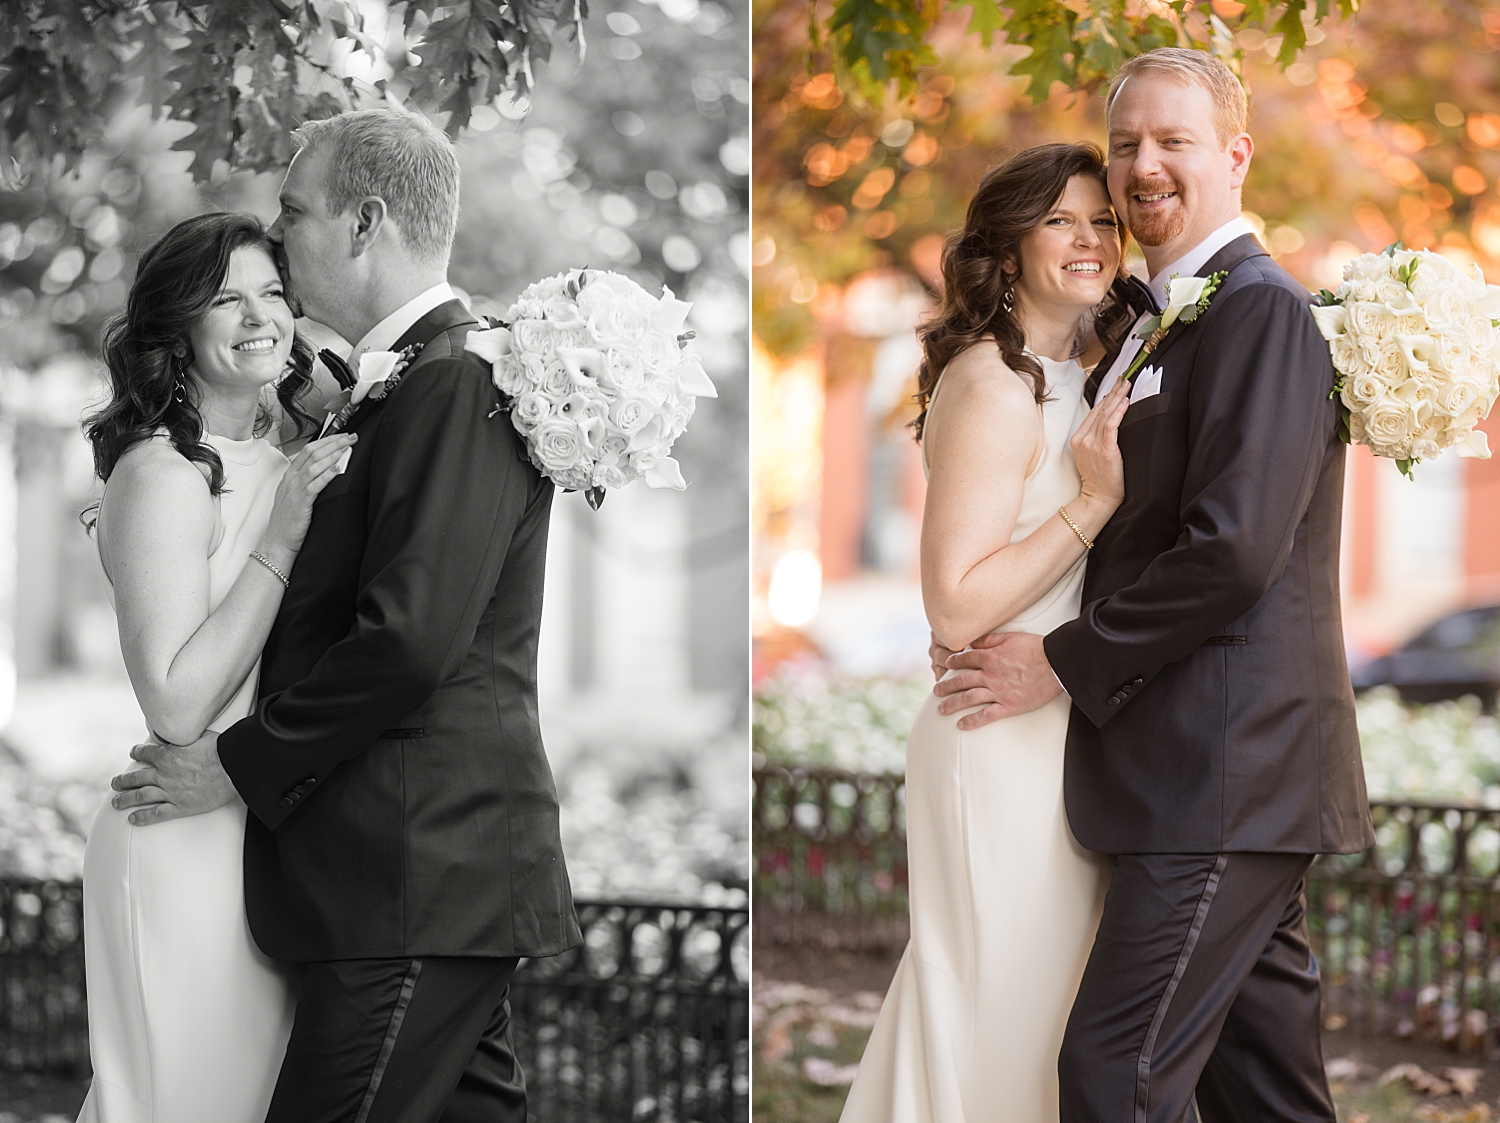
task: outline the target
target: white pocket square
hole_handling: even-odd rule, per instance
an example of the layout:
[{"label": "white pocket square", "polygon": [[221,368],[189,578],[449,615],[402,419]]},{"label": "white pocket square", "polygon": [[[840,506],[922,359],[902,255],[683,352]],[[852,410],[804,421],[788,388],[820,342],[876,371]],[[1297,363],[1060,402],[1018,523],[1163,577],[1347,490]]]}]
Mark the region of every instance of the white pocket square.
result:
[{"label": "white pocket square", "polygon": [[1133,403],[1161,392],[1162,368],[1152,365],[1148,365],[1134,378],[1128,402]]}]

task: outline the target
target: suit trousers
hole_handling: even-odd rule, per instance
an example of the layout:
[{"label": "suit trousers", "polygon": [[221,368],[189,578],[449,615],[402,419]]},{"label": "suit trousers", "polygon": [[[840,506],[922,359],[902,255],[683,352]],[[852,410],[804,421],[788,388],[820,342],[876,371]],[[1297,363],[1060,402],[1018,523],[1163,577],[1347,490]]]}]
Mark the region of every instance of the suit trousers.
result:
[{"label": "suit trousers", "polygon": [[300,988],[292,1034],[265,1123],[524,1123],[527,1113],[525,1086],[512,1043],[508,991],[518,958],[421,957],[317,962],[298,965]]},{"label": "suit trousers", "polygon": [[1252,853],[1198,855],[1118,855],[1096,938],[1066,1030],[1059,1059],[1061,1123],[1184,1123],[1195,1098],[1202,1123],[1332,1123],[1336,1118],[1321,1059],[1319,970],[1308,943],[1303,887],[1311,855]]}]

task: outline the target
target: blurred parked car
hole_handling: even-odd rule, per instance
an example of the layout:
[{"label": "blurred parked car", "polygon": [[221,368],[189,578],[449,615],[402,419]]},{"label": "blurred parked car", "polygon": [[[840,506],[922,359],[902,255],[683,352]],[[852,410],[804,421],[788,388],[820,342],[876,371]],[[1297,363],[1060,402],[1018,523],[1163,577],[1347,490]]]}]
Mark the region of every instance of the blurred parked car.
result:
[{"label": "blurred parked car", "polygon": [[1440,618],[1401,647],[1387,655],[1370,661],[1350,674],[1356,691],[1387,684],[1397,687],[1404,702],[1422,703],[1476,694],[1486,709],[1494,710],[1500,683],[1500,604],[1465,610]]}]

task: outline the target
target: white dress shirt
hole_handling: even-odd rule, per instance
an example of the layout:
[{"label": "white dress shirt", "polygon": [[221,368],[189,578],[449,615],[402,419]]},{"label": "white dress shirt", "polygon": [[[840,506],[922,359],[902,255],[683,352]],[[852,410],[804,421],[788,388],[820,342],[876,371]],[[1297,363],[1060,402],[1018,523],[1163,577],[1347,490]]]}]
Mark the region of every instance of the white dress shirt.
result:
[{"label": "white dress shirt", "polygon": [[357,372],[360,357],[367,352],[392,350],[397,341],[426,314],[443,304],[457,298],[449,283],[443,282],[424,291],[388,315],[367,332],[355,345],[348,358],[349,367]]},{"label": "white dress shirt", "polygon": [[[1247,234],[1253,234],[1253,228],[1241,217],[1236,217],[1215,230],[1203,240],[1176,260],[1157,271],[1148,283],[1159,308],[1165,308],[1168,283],[1173,276],[1187,277],[1195,276],[1214,255],[1231,242]],[[1148,316],[1142,315],[1131,329],[1122,348],[1113,365],[1101,381],[1095,398],[1096,402],[1106,396],[1141,348],[1143,342],[1135,335],[1140,325]],[[1148,386],[1132,387],[1131,401],[1147,395]],[[1159,391],[1159,374],[1155,386]]]}]

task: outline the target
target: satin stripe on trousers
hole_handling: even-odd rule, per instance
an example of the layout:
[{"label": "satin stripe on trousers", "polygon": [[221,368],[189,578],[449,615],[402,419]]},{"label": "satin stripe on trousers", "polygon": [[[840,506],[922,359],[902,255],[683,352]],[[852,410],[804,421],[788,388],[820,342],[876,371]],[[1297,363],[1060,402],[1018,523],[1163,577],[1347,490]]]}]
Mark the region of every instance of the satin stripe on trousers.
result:
[{"label": "satin stripe on trousers", "polygon": [[299,997],[291,1038],[265,1123],[525,1123],[525,1087],[511,1039],[508,987],[519,960],[511,958],[424,957],[321,962],[298,965]]},{"label": "satin stripe on trousers", "polygon": [[1318,969],[1308,944],[1302,881],[1312,858],[1306,855],[1231,853],[1202,855],[1124,855],[1117,857],[1098,932],[1068,1024],[1059,1060],[1061,1123],[1182,1123],[1189,1118],[1195,1096],[1202,1123],[1334,1123],[1335,1113],[1323,1070]]}]

